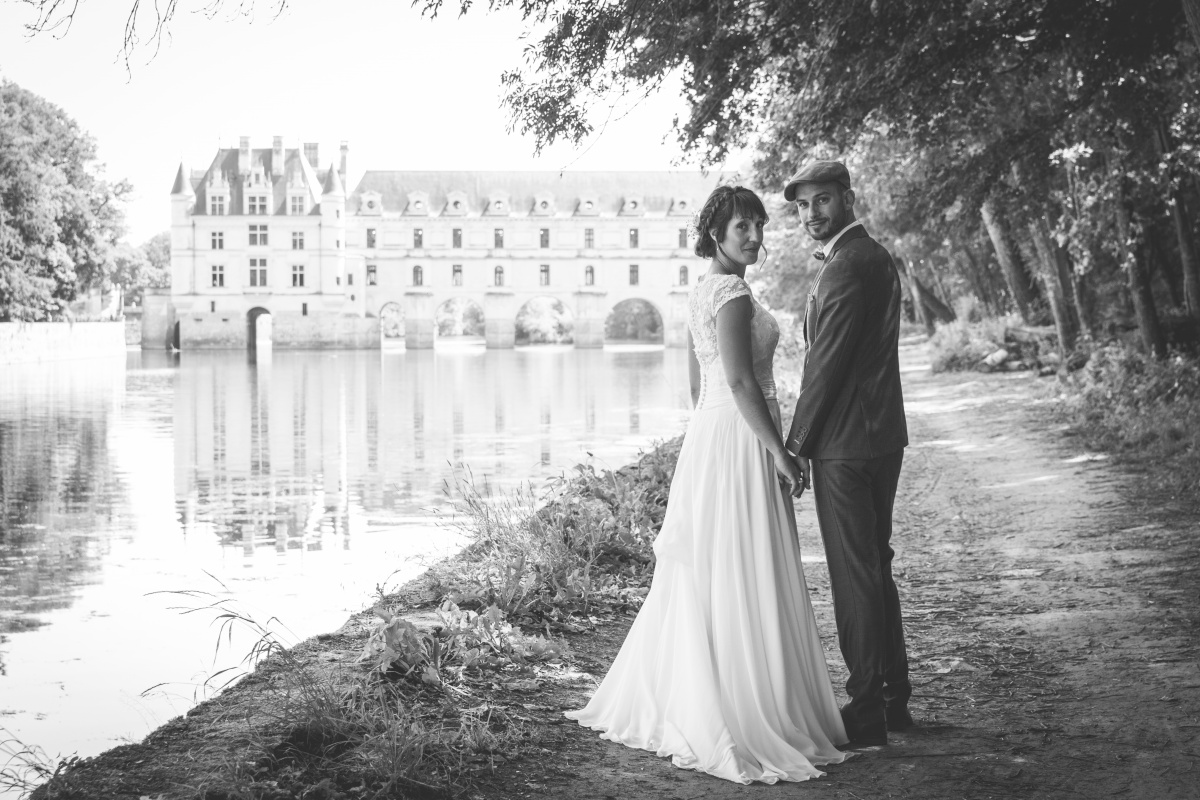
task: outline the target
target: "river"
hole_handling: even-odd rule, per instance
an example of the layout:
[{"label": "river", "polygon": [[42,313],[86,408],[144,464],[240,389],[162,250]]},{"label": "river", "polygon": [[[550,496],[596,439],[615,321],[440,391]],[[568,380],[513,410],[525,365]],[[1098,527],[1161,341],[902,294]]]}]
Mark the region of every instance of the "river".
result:
[{"label": "river", "polygon": [[87,756],[143,736],[214,692],[214,688],[235,673],[255,636],[244,630],[218,648],[217,610],[195,610],[215,602],[266,625],[287,644],[336,628],[377,593],[417,575],[425,564],[462,546],[453,518],[454,482],[465,477],[495,493],[529,482],[537,486],[589,459],[599,468],[620,467],[652,442],[682,432],[689,405],[685,352],[632,346],[590,350],[549,347],[494,351],[468,345],[421,351],[266,352],[253,364],[245,354],[130,352],[123,357],[13,366],[0,376],[0,739],[40,748],[46,757]]}]

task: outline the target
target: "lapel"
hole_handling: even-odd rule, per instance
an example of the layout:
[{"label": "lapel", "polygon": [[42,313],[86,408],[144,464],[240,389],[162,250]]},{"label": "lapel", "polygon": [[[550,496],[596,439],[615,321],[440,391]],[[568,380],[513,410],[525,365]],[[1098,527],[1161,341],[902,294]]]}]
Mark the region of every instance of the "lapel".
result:
[{"label": "lapel", "polygon": [[870,238],[863,224],[857,224],[838,238],[833,248],[821,262],[821,266],[808,293],[803,328],[803,332],[805,344],[805,363],[807,361],[812,335],[810,331],[810,315],[816,302],[817,294],[822,276],[839,251],[846,243],[859,238]]}]

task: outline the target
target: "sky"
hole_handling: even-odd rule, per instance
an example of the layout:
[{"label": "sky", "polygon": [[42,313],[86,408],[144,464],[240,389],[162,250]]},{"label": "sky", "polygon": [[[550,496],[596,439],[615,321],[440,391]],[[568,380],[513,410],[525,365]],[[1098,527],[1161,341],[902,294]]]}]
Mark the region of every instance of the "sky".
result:
[{"label": "sky", "polygon": [[336,159],[340,141],[348,141],[351,189],[366,169],[629,170],[695,169],[675,143],[671,119],[685,109],[676,81],[644,102],[597,109],[596,122],[607,122],[602,133],[578,148],[563,143],[535,158],[532,139],[507,133],[508,115],[500,106],[502,71],[522,65],[525,26],[515,12],[487,13],[482,2],[466,17],[457,17],[457,0],[436,20],[423,19],[407,0],[294,0],[276,17],[271,0],[261,0],[252,16],[236,16],[237,0],[210,19],[200,11],[212,0],[184,0],[157,52],[149,45],[136,50],[127,69],[120,50],[130,0],[82,0],[70,30],[30,37],[24,27],[37,18],[21,0],[0,0],[0,75],[56,104],[96,139],[107,178],[130,180],[135,190],[127,206],[128,241],[138,243],[169,227],[169,191],[180,162],[197,169],[207,168],[219,147],[236,147],[240,136],[250,136],[252,147],[270,147],[273,135],[283,136],[286,146],[319,141],[322,167]]}]

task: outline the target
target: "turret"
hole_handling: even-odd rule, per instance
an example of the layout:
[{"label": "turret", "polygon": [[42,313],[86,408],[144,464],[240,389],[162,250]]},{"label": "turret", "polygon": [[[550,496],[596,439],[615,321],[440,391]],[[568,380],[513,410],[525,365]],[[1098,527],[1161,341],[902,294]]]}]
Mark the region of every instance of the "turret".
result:
[{"label": "turret", "polygon": [[172,225],[186,224],[193,211],[196,199],[188,170],[182,161],[179,166],[171,192],[172,214]]},{"label": "turret", "polygon": [[238,164],[238,176],[244,180],[249,175],[251,163],[250,140],[249,136],[242,136],[239,141]]},{"label": "turret", "polygon": [[343,284],[339,286],[345,270],[346,226],[346,194],[336,166],[330,165],[323,183],[321,203],[322,230],[322,292],[335,296],[343,293],[347,287]]}]

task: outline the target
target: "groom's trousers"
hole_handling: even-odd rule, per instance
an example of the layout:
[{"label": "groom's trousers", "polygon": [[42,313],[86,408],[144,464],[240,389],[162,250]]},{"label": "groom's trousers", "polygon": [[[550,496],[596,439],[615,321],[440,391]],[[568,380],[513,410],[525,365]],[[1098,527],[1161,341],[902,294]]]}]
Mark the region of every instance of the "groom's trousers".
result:
[{"label": "groom's trousers", "polygon": [[851,734],[885,735],[885,705],[906,702],[911,694],[899,599],[891,568],[894,552],[890,545],[893,506],[903,458],[903,449],[884,456],[859,460],[825,459],[812,461],[814,498],[829,569],[840,647],[850,675],[845,688],[851,700],[842,712]]}]

